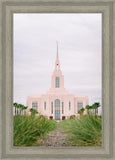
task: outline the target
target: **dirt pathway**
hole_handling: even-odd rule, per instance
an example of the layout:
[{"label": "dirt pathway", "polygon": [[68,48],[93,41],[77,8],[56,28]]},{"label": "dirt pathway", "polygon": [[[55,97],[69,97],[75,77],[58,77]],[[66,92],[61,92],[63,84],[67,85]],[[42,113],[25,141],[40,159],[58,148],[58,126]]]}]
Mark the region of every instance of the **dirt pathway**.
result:
[{"label": "dirt pathway", "polygon": [[67,136],[64,132],[63,134],[62,128],[58,125],[56,129],[56,130],[51,133],[50,133],[43,139],[38,141],[39,144],[43,146],[68,146],[71,145],[67,142],[68,140],[67,141]]}]

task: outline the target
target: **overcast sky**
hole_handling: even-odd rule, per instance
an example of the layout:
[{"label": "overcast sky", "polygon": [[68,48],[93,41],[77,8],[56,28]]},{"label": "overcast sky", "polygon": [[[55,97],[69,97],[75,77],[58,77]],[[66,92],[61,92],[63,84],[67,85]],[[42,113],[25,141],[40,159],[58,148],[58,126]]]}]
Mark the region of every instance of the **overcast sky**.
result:
[{"label": "overcast sky", "polygon": [[89,100],[90,104],[98,101],[101,103],[101,47],[101,14],[14,14],[14,102],[21,103],[26,105],[26,99],[28,95],[33,94],[45,94],[47,90],[51,87],[51,76],[54,70],[55,65],[56,53],[56,42],[58,39],[59,45],[59,56],[61,68],[62,72],[64,76],[64,85],[67,90],[71,93],[76,94],[85,94],[89,96]]}]

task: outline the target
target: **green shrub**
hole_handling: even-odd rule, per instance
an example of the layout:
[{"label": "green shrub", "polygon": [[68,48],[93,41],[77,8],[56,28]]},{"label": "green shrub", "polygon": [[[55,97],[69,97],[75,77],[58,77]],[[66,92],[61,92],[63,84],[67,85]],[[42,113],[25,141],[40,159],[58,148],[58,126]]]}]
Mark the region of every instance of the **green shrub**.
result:
[{"label": "green shrub", "polygon": [[76,118],[75,115],[71,115],[70,118],[71,119],[75,119]]},{"label": "green shrub", "polygon": [[83,116],[82,118],[73,120],[70,119],[65,121],[60,122],[60,126],[63,127],[64,131],[68,134],[69,142],[74,146],[101,146],[102,144],[102,132],[101,134],[102,128],[102,122],[100,117],[98,118],[94,117],[96,116],[86,115],[88,116]]},{"label": "green shrub", "polygon": [[56,127],[56,122],[52,120],[53,121],[49,120],[43,116],[14,116],[13,127],[13,142],[14,146],[30,146],[34,144],[38,139],[43,137],[45,134],[55,129]]}]

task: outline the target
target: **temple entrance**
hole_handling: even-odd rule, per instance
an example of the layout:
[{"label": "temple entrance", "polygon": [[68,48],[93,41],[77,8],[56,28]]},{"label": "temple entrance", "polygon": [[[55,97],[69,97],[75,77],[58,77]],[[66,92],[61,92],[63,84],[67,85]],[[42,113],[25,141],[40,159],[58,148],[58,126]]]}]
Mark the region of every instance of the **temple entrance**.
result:
[{"label": "temple entrance", "polygon": [[48,117],[51,119],[53,119],[53,116]]},{"label": "temple entrance", "polygon": [[65,120],[65,116],[62,116],[62,120]]},{"label": "temple entrance", "polygon": [[60,120],[60,101],[61,100],[57,99],[55,101],[55,120]]}]

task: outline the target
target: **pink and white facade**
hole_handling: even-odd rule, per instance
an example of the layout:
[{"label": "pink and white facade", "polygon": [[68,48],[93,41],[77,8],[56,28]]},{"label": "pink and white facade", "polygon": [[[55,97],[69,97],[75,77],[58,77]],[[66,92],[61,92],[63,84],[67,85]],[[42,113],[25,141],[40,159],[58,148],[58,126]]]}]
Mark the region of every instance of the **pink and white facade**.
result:
[{"label": "pink and white facade", "polygon": [[[55,68],[51,78],[51,88],[45,93],[47,94],[37,95],[31,95],[27,97],[28,114],[30,114],[29,110],[32,108],[36,109],[38,112],[39,113],[45,116],[50,119],[60,120],[67,119],[72,115],[78,116],[78,110],[83,107],[85,108],[85,106],[89,104],[88,96],[84,95],[70,94],[68,92],[64,87],[64,77],[62,73],[60,68],[60,64],[58,54],[58,43],[57,45],[57,55],[55,63]],[[85,109],[84,114],[88,113],[87,112]]]}]

